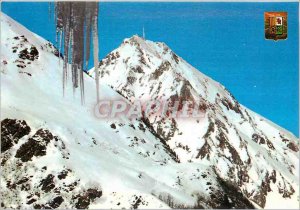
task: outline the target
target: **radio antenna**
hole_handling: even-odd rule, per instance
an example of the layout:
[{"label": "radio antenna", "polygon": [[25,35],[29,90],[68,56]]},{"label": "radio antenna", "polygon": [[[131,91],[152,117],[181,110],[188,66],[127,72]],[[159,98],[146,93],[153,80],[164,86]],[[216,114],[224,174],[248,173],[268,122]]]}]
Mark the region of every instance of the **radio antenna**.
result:
[{"label": "radio antenna", "polygon": [[143,39],[147,38],[146,37],[145,34],[144,25],[143,27]]}]

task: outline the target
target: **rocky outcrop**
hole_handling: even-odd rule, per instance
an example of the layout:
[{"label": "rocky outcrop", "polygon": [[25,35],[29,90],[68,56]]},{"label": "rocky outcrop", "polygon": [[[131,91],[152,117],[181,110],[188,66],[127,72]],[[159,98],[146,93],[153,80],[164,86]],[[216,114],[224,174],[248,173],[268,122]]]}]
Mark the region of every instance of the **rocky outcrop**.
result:
[{"label": "rocky outcrop", "polygon": [[31,160],[33,156],[42,156],[46,155],[46,150],[48,143],[54,139],[54,137],[50,131],[42,129],[40,129],[32,136],[34,137],[29,138],[28,141],[21,145],[21,146],[17,151],[15,156],[16,158],[20,158],[23,162],[26,162]]},{"label": "rocky outcrop", "polygon": [[1,121],[1,151],[2,153],[6,151],[11,148],[14,144],[17,144],[20,139],[25,136],[29,134],[31,130],[29,126],[27,125],[26,121],[22,120],[10,119],[5,119]]}]

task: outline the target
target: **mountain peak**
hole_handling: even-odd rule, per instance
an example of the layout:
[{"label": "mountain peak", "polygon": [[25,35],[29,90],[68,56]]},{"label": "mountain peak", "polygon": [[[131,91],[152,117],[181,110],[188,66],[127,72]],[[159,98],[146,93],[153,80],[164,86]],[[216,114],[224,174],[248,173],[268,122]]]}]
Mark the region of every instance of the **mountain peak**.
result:
[{"label": "mountain peak", "polygon": [[139,51],[145,52],[147,54],[151,54],[158,58],[161,58],[163,52],[171,51],[171,50],[165,43],[161,42],[156,42],[149,40],[147,40],[143,38],[138,35],[133,35],[132,37],[124,39],[121,46],[125,46],[129,44],[131,46],[133,46]]},{"label": "mountain peak", "polygon": [[138,35],[136,34],[134,35],[129,38],[125,38],[122,43],[123,44],[127,44],[129,43],[134,44],[132,43],[139,44],[144,43],[148,40],[146,40]]},{"label": "mountain peak", "polygon": [[139,35],[136,34],[131,37],[129,39],[137,42],[146,41],[144,38],[139,36]]}]

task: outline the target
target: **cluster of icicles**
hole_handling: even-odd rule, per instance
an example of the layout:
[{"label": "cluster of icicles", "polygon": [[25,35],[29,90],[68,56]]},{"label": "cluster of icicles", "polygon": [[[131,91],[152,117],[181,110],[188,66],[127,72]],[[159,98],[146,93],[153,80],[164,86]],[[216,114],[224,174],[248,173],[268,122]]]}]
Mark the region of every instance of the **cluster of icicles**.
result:
[{"label": "cluster of icicles", "polygon": [[[63,94],[65,94],[65,89],[67,82],[68,75],[71,73],[73,89],[74,92],[76,88],[80,87],[81,97],[81,102],[84,103],[84,70],[87,70],[90,56],[90,47],[93,42],[93,52],[95,72],[95,76],[97,97],[97,101],[99,101],[99,77],[97,68],[98,64],[98,2],[72,2],[55,2],[55,15],[57,35],[59,46],[59,52],[63,46]],[[71,64],[71,69],[69,69],[69,64]]]}]

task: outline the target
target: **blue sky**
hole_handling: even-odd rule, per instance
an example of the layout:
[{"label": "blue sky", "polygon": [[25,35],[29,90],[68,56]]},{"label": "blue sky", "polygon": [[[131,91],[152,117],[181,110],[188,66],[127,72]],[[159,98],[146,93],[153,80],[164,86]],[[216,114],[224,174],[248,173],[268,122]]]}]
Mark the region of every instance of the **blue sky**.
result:
[{"label": "blue sky", "polygon": [[[147,39],[164,42],[180,56],[202,72],[223,84],[236,98],[242,104],[292,132],[299,137],[299,109],[299,103],[298,89],[299,83],[298,68],[299,64],[298,15],[298,3],[168,3],[107,3],[100,3],[100,57],[103,57],[112,50],[118,47],[124,38],[137,34],[142,35],[142,29],[144,25]],[[1,10],[34,32],[55,44],[55,29],[53,16],[49,15],[49,3],[37,3],[3,2]],[[264,39],[264,11],[288,11],[288,39],[283,41],[272,41]]]}]

